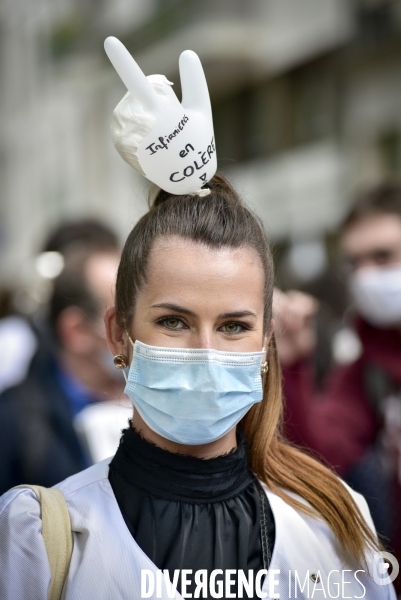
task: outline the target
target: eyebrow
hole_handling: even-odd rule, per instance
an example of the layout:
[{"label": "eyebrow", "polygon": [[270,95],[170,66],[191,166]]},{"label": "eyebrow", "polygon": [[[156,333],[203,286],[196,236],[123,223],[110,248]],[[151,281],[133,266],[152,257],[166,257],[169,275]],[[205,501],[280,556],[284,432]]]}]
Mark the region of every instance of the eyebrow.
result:
[{"label": "eyebrow", "polygon": [[218,319],[234,318],[238,318],[250,316],[256,318],[257,318],[257,315],[253,312],[248,310],[244,310],[242,311],[235,311],[224,313],[219,315]]},{"label": "eyebrow", "polygon": [[151,306],[150,308],[163,308],[191,316],[196,316],[196,314],[188,309],[172,303],[160,303],[152,305]]},{"label": "eyebrow", "polygon": [[[157,304],[153,304],[150,308],[163,308],[191,316],[196,317],[197,315],[192,311],[188,309],[172,303],[161,303]],[[254,312],[247,310],[240,311],[234,311],[220,314],[218,317],[219,319],[234,318],[238,318],[250,316],[256,318],[258,317]]]}]

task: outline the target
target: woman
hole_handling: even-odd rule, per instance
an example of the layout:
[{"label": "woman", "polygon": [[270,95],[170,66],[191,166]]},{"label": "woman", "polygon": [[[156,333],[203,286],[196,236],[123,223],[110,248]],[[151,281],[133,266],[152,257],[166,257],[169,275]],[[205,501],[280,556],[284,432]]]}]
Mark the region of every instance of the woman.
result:
[{"label": "woman", "polygon": [[[105,319],[109,345],[118,367],[130,366],[126,389],[135,406],[132,424],[124,432],[115,458],[106,460],[57,485],[66,498],[72,524],[74,547],[63,599],[174,598],[171,580],[184,597],[232,598],[237,597],[307,598],[348,597],[378,599],[395,598],[392,585],[379,585],[374,578],[374,552],[379,546],[365,500],[319,463],[284,441],[279,431],[282,406],[280,371],[275,346],[272,317],[273,261],[262,223],[247,209],[224,178],[217,175],[210,181],[210,195],[174,196],[160,190],[148,213],[135,225],[125,245],[117,277],[115,307],[108,308]],[[8,492],[0,502],[0,534],[2,542],[0,569],[0,595],[2,599],[46,598],[51,574],[42,538],[39,505],[32,491],[18,489]]]}]

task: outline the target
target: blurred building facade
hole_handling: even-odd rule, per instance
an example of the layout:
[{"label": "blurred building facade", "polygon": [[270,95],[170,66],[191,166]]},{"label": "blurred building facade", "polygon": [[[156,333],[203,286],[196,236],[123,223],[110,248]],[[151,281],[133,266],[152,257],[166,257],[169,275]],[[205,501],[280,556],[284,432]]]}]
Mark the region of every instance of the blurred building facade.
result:
[{"label": "blurred building facade", "polygon": [[3,93],[0,102],[0,163],[1,177],[0,230],[0,276],[6,280],[18,276],[49,227],[63,219],[85,215],[98,216],[115,225],[123,238],[145,209],[146,182],[129,168],[114,151],[109,135],[110,114],[125,90],[103,53],[103,39],[110,34],[121,38],[146,74],[163,73],[173,82],[179,96],[178,54],[189,47],[198,53],[205,69],[212,100],[219,165],[266,222],[273,238],[303,248],[306,263],[324,263],[320,243],[339,224],[354,189],[389,175],[401,175],[401,0],[192,0],[120,0],[97,2],[90,0],[4,0],[0,15]]},{"label": "blurred building facade", "polygon": [[[114,0],[110,2],[97,2],[90,0],[2,0],[0,7],[1,81],[0,114],[0,281],[3,286],[32,288],[34,264],[33,256],[38,253],[49,230],[60,222],[81,217],[95,217],[113,226],[124,237],[145,207],[138,199],[144,196],[145,183],[124,164],[113,148],[109,133],[112,108],[122,96],[124,89],[103,55],[103,40],[110,32],[121,37],[128,28],[141,25],[158,6],[151,0]],[[35,297],[32,302],[17,308],[35,308]]]}]

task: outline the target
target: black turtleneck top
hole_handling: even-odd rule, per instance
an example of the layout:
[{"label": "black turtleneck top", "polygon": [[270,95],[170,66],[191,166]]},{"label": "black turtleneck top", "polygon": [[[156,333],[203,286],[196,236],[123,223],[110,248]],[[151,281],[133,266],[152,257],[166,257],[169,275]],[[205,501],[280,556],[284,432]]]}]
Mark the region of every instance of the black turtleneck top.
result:
[{"label": "black turtleneck top", "polygon": [[[138,545],[159,569],[168,569],[171,581],[175,569],[192,569],[192,573],[205,568],[209,573],[215,569],[243,569],[248,576],[248,570],[253,569],[255,575],[263,566],[260,517],[260,500],[255,478],[248,465],[244,434],[238,430],[238,447],[228,454],[208,459],[172,453],[156,446],[142,438],[133,428],[127,428],[123,433],[118,450],[110,465],[109,480],[127,526]],[[265,502],[270,556],[273,550],[275,532],[273,516],[266,497]],[[186,590],[193,593],[195,583]],[[177,588],[181,591],[181,579]]]}]

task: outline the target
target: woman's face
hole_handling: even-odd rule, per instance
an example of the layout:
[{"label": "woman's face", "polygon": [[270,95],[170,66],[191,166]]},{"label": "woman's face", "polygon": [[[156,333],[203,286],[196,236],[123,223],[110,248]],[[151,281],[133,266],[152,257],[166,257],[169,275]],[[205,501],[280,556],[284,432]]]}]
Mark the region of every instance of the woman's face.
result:
[{"label": "woman's face", "polygon": [[[233,249],[213,249],[179,237],[166,237],[157,242],[150,255],[147,270],[147,280],[137,295],[134,318],[129,333],[132,341],[138,340],[148,345],[179,348],[204,348],[237,352],[260,352],[263,346],[267,347],[268,339],[263,330],[264,296],[264,272],[257,252],[249,248]],[[171,451],[208,458],[228,452],[236,446],[235,427],[216,441],[196,446],[179,444],[164,438],[150,428],[141,417],[138,411],[134,411],[133,426],[147,439],[159,446]],[[123,354],[131,361],[133,348],[127,339],[126,332],[116,324],[115,307],[110,307],[106,313],[105,320],[109,346],[113,354]]]},{"label": "woman's face", "polygon": [[264,275],[260,260],[256,252],[250,248],[233,249],[229,248],[214,249],[180,237],[167,237],[159,240],[151,252],[147,269],[147,280],[140,290],[137,298],[135,314],[130,331],[131,338],[153,346],[188,348],[209,348],[222,351],[247,352],[261,351],[264,343],[263,321],[264,303]]}]

